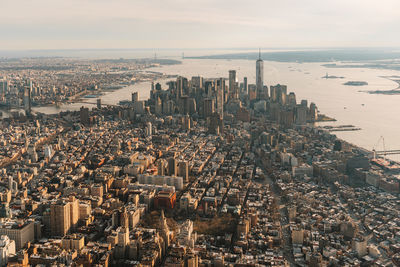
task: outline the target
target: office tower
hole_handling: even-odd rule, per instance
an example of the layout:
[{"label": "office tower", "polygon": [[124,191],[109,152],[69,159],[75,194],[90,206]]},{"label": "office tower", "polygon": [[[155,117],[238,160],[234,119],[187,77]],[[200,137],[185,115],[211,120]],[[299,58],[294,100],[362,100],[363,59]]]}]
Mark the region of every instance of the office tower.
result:
[{"label": "office tower", "polygon": [[117,228],[116,233],[117,231],[118,241],[118,245],[124,247],[128,245],[129,241],[129,228],[121,226],[122,227]]},{"label": "office tower", "polygon": [[207,97],[211,97],[214,91],[215,87],[215,81],[205,81],[204,84],[204,91]]},{"label": "office tower", "polygon": [[264,83],[263,74],[264,74],[263,61],[261,58],[261,53],[259,50],[259,57],[257,61],[256,62],[256,85],[257,95],[257,99],[262,99],[264,87]]},{"label": "office tower", "polygon": [[184,130],[190,131],[191,127],[191,119],[189,115],[185,115],[184,118],[184,122],[183,120],[184,126]]},{"label": "office tower", "polygon": [[171,176],[177,176],[177,162],[175,158],[172,157],[168,159],[168,174]]},{"label": "office tower", "polygon": [[138,114],[144,114],[145,112],[145,102],[143,101],[135,101],[133,105],[134,111]]},{"label": "office tower", "polygon": [[190,97],[189,96],[186,100],[185,113],[183,114],[187,114],[194,115],[192,114],[196,113],[197,109],[196,104],[196,100],[194,98]]},{"label": "office tower", "polygon": [[195,76],[193,77],[192,78],[191,83],[192,87],[199,89],[201,89],[203,86],[203,78],[199,76]]},{"label": "office tower", "polygon": [[219,135],[223,133],[223,127],[224,127],[223,123],[223,119],[221,115],[216,112],[210,117],[209,125],[208,129],[210,133],[217,135]]},{"label": "office tower", "polygon": [[79,200],[74,197],[75,196],[70,196],[69,199],[70,217],[70,225],[72,229],[76,229],[78,225],[79,215]]},{"label": "office tower", "polygon": [[163,112],[162,102],[160,98],[161,97],[157,97],[155,104],[155,113],[157,116],[161,116]]},{"label": "office tower", "polygon": [[139,93],[138,92],[134,92],[133,94],[132,92],[131,99],[132,103],[134,103],[138,101],[139,99]]},{"label": "office tower", "polygon": [[165,160],[161,159],[158,162],[157,166],[158,174],[159,175],[164,176],[165,174]]},{"label": "office tower", "polygon": [[99,99],[101,98],[97,99],[96,104],[97,102],[97,109],[101,109],[101,99]]},{"label": "office tower", "polygon": [[296,108],[296,114],[295,123],[298,125],[305,125],[307,121],[307,106],[299,105]]},{"label": "office tower", "polygon": [[296,100],[296,96],[295,93],[291,92],[290,92],[287,98],[287,104],[292,107],[295,107],[297,104]]},{"label": "office tower", "polygon": [[147,122],[145,132],[146,130],[146,135],[147,137],[151,137],[152,135],[152,124],[151,122]]},{"label": "office tower", "polygon": [[316,105],[314,105],[316,104],[312,102],[310,105],[310,120],[314,121],[317,120],[318,120],[318,110]]},{"label": "office tower", "polygon": [[90,124],[89,113],[89,109],[82,106],[80,109],[80,120],[81,124],[86,125],[84,126],[88,126]]},{"label": "office tower", "polygon": [[225,97],[224,99],[225,84],[225,80],[222,78],[220,78],[220,79],[216,81],[216,94],[217,108],[217,112],[223,119],[224,105]]},{"label": "office tower", "polygon": [[25,112],[27,116],[31,114],[31,101],[32,85],[32,81],[28,79],[26,82],[24,89],[24,96],[23,100]]},{"label": "office tower", "polygon": [[248,87],[248,91],[249,99],[250,101],[256,99],[257,97],[256,85],[254,84],[249,84]]},{"label": "office tower", "polygon": [[70,207],[69,203],[61,200],[60,200],[56,202],[55,202],[50,205],[50,218],[51,234],[54,236],[60,236],[62,237],[66,235],[70,230],[71,225],[70,224],[71,221],[70,216]]},{"label": "office tower", "polygon": [[188,86],[188,82],[187,78],[183,77],[179,77],[177,78],[176,87],[177,91],[176,94],[176,98],[177,100],[183,96],[186,95],[187,91],[186,93]]},{"label": "office tower", "polygon": [[179,162],[178,167],[178,176],[183,177],[183,180],[186,182],[188,182],[189,178],[189,165],[187,161],[181,161],[183,162]]},{"label": "office tower", "polygon": [[0,81],[0,97],[6,95],[8,92],[8,83],[5,77],[1,80]]},{"label": "office tower", "polygon": [[229,89],[228,94],[230,98],[237,99],[238,97],[236,81],[236,71],[234,70],[229,70]]},{"label": "office tower", "polygon": [[0,218],[11,218],[11,214],[9,204],[8,202],[1,202],[0,207]]},{"label": "office tower", "polygon": [[247,77],[244,77],[243,86],[243,92],[244,94],[248,94],[248,88]]},{"label": "office tower", "polygon": [[16,250],[20,250],[22,248],[29,242],[30,242],[34,241],[35,237],[35,223],[30,221],[28,221],[22,224],[15,223],[11,228],[9,225],[5,224],[0,225],[0,236],[4,235],[9,237],[10,239],[15,241]]},{"label": "office tower", "polygon": [[214,112],[214,100],[211,98],[205,98],[204,101],[203,110],[204,118],[210,117]]},{"label": "office tower", "polygon": [[278,84],[279,85],[274,86],[270,86],[271,98],[271,102],[278,103],[282,104],[283,106],[286,102],[287,86]]},{"label": "office tower", "polygon": [[308,101],[306,100],[301,100],[301,105],[305,107],[308,107]]}]

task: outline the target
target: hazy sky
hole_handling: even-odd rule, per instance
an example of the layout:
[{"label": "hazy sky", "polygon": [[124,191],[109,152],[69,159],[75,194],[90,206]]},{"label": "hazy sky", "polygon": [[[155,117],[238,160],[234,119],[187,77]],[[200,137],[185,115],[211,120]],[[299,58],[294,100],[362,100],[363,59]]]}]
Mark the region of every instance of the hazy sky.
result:
[{"label": "hazy sky", "polygon": [[0,50],[15,49],[64,49],[87,48],[217,48],[228,47],[232,48],[243,47],[324,47],[347,46],[400,46],[400,0],[239,0],[61,0],[0,0]]}]

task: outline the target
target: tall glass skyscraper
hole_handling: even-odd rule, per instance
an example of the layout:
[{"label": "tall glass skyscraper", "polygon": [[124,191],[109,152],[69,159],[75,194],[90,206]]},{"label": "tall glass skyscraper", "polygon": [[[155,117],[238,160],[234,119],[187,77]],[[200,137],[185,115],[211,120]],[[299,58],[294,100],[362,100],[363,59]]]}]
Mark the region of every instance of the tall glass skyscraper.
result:
[{"label": "tall glass skyscraper", "polygon": [[262,97],[264,89],[263,78],[263,72],[264,74],[263,65],[263,61],[261,58],[261,53],[259,50],[259,57],[257,61],[256,62],[256,85],[257,99],[259,99]]}]

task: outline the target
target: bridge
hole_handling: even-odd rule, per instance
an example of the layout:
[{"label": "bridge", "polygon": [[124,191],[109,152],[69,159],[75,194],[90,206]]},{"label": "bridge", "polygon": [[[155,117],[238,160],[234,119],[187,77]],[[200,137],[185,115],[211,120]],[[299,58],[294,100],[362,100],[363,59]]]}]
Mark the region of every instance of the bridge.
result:
[{"label": "bridge", "polygon": [[[374,147],[372,151],[373,151],[374,159],[378,156],[383,156],[384,158],[388,155],[395,155],[400,154],[400,149],[390,150],[386,150],[385,141],[383,136],[381,136],[378,140],[377,144]],[[375,147],[377,147],[380,141],[382,141],[383,150],[376,150]]]},{"label": "bridge", "polygon": [[400,150],[389,150],[379,151],[373,150],[374,154],[378,156],[381,155],[393,155],[400,154]]},{"label": "bridge", "polygon": [[[74,101],[70,103],[75,103],[87,105],[96,105],[97,107],[97,103],[86,102],[82,101]],[[109,106],[114,107],[118,107],[118,105],[109,104],[105,104],[101,103],[101,106],[105,106],[105,107]]]}]

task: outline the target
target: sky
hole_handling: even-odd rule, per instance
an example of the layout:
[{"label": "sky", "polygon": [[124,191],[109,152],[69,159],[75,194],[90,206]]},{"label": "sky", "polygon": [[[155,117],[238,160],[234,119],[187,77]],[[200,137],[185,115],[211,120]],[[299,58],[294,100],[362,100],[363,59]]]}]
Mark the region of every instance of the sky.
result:
[{"label": "sky", "polygon": [[10,0],[0,0],[0,50],[57,49],[90,49],[175,48],[252,48],[256,47],[271,48],[322,47],[393,47],[400,46],[400,0],[227,0]]}]

